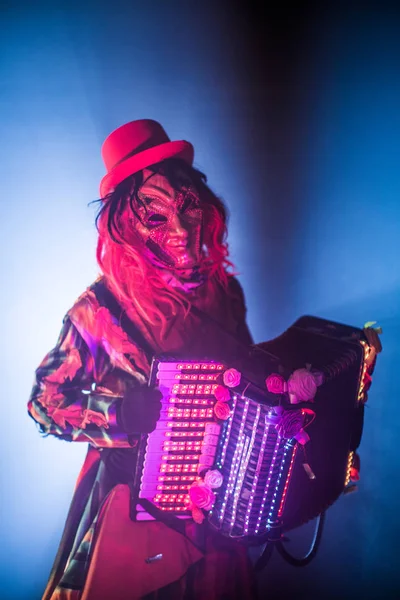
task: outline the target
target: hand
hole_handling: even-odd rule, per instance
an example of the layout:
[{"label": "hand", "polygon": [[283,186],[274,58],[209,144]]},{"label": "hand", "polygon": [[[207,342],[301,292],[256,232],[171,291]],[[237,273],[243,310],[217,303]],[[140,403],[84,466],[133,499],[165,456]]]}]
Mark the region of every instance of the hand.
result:
[{"label": "hand", "polygon": [[145,386],[131,387],[126,391],[120,407],[119,414],[117,419],[122,428],[127,434],[142,433],[151,433],[155,428],[160,416],[162,393],[156,388],[150,388]]}]

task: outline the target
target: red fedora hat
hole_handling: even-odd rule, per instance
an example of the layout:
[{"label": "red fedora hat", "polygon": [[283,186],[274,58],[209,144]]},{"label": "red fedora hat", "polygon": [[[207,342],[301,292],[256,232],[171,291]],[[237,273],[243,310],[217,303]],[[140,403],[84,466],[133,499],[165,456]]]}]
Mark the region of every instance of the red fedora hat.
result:
[{"label": "red fedora hat", "polygon": [[104,141],[101,152],[107,171],[100,184],[100,195],[102,199],[127,177],[163,160],[169,158],[180,158],[192,166],[194,155],[193,145],[184,140],[176,141],[171,141],[161,125],[154,120],[144,119],[130,122],[121,126],[112,132]]}]

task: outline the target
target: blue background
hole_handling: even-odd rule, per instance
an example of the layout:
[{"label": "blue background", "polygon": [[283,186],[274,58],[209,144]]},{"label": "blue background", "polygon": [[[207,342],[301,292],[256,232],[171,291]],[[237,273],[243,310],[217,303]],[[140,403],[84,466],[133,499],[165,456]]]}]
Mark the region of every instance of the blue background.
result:
[{"label": "blue background", "polygon": [[[277,336],[302,314],[311,314],[358,326],[375,319],[383,328],[384,351],[379,359],[367,407],[364,433],[360,449],[362,469],[358,492],[339,499],[329,511],[319,556],[304,570],[288,566],[276,555],[258,578],[265,598],[394,598],[400,596],[398,557],[399,523],[398,437],[399,421],[398,367],[400,256],[400,18],[393,4],[351,3],[303,3],[297,9],[265,7],[265,17],[257,3],[120,1],[75,4],[55,0],[51,2],[2,4],[0,46],[0,101],[1,343],[1,599],[40,599],[57,548],[75,482],[86,447],[40,437],[25,410],[35,368],[55,342],[66,310],[97,275],[93,200],[104,170],[100,155],[101,142],[116,126],[137,118],[159,119],[172,139],[189,139],[196,148],[195,165],[208,175],[210,186],[225,199],[230,211],[230,249],[247,297],[249,324],[258,343]],[[293,533],[291,543],[307,546],[311,533],[308,526]]]}]

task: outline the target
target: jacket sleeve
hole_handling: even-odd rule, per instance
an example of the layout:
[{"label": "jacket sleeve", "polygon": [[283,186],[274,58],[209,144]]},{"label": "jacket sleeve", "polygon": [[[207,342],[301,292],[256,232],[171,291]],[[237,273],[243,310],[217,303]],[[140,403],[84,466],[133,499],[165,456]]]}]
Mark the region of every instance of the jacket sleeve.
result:
[{"label": "jacket sleeve", "polygon": [[236,277],[232,277],[229,283],[230,291],[234,308],[237,324],[236,334],[239,340],[244,343],[249,345],[253,345],[254,341],[247,323],[247,308],[243,288]]},{"label": "jacket sleeve", "polygon": [[133,444],[132,438],[125,433],[117,423],[117,413],[123,392],[119,394],[115,387],[113,391],[96,384],[99,379],[97,358],[83,338],[68,315],[64,321],[60,335],[56,345],[46,356],[36,371],[34,385],[28,405],[28,412],[40,427],[40,431],[46,435],[53,435],[68,441],[79,441],[88,442],[97,447],[128,447]]}]

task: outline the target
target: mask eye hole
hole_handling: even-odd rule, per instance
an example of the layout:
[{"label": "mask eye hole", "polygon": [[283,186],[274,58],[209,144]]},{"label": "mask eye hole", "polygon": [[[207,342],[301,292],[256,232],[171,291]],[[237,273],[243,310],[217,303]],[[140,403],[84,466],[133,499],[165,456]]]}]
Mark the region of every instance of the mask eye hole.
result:
[{"label": "mask eye hole", "polygon": [[199,207],[199,199],[193,194],[189,192],[184,196],[179,204],[179,212],[184,213],[191,209],[195,209]]},{"label": "mask eye hole", "polygon": [[193,201],[192,198],[188,197],[186,197],[183,201],[181,206],[180,208],[180,212],[184,213],[185,212],[193,205]]},{"label": "mask eye hole", "polygon": [[167,221],[167,217],[166,216],[159,213],[153,213],[146,217],[146,219],[147,223],[151,225],[157,225],[168,222]]}]

